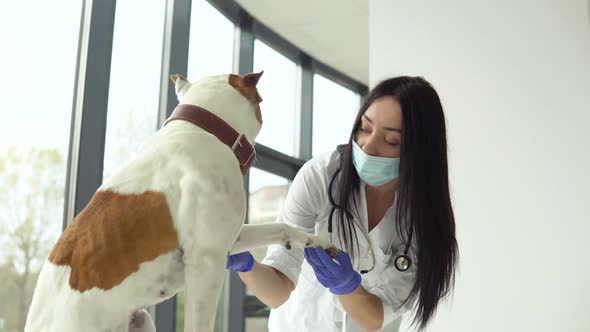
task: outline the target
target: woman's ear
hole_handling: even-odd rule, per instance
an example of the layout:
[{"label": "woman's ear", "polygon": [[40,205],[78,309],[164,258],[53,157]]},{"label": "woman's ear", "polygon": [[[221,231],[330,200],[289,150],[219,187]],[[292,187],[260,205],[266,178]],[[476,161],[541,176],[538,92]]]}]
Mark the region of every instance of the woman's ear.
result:
[{"label": "woman's ear", "polygon": [[177,97],[178,101],[180,102],[186,92],[190,88],[191,84],[187,79],[182,76],[178,74],[175,74],[171,76],[171,80],[175,83],[175,90]]}]

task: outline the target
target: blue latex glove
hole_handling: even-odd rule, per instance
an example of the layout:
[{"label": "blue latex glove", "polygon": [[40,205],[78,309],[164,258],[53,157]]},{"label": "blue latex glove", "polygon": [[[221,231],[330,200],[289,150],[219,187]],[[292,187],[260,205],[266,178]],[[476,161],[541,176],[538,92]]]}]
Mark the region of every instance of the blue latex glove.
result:
[{"label": "blue latex glove", "polygon": [[334,294],[349,294],[358,288],[362,279],[359,273],[353,269],[350,257],[346,252],[341,251],[337,254],[335,262],[320,246],[316,248],[304,248],[304,256],[307,261],[312,267],[318,280],[323,286],[327,288]]},{"label": "blue latex glove", "polygon": [[249,251],[244,252],[232,255],[228,255],[226,263],[226,268],[234,271],[243,272],[248,272],[252,270],[254,263],[254,258]]}]

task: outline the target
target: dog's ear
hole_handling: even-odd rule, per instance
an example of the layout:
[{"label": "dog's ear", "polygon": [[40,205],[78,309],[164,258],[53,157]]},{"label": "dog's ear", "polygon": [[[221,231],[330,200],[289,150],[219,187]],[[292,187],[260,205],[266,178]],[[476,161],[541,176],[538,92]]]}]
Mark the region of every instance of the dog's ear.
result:
[{"label": "dog's ear", "polygon": [[253,73],[247,74],[242,78],[244,78],[244,82],[246,86],[255,87],[257,84],[264,71],[262,71],[258,73]]},{"label": "dog's ear", "polygon": [[175,83],[175,90],[177,97],[179,101],[181,100],[183,96],[191,85],[189,81],[181,75],[177,74],[175,74],[171,76],[171,80]]}]

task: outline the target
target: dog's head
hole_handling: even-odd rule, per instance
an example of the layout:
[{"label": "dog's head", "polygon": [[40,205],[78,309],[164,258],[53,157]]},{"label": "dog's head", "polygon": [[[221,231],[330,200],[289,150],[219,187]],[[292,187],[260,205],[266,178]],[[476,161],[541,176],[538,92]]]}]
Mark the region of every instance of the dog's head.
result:
[{"label": "dog's head", "polygon": [[173,75],[171,78],[175,84],[175,88],[178,100],[182,104],[192,104],[203,108],[216,115],[226,122],[237,131],[244,134],[248,140],[252,143],[259,132],[262,124],[262,117],[259,103],[263,101],[256,87],[263,72],[258,73],[253,73],[242,76],[233,74],[225,75],[209,76],[192,83],[180,75]]}]

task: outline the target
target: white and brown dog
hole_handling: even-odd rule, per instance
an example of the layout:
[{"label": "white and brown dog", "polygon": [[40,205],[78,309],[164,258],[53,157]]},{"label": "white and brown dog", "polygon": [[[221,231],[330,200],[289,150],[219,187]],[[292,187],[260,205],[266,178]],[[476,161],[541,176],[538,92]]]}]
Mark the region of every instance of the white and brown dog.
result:
[{"label": "white and brown dog", "polygon": [[163,127],[150,138],[139,153],[115,175],[105,181],[82,212],[71,222],[56,244],[45,262],[39,277],[26,323],[25,332],[68,332],[155,331],[153,321],[141,308],[156,304],[172,296],[183,286],[186,292],[185,315],[185,331],[212,331],[218,300],[224,277],[227,252],[236,253],[274,243],[303,248],[309,246],[331,247],[329,243],[317,237],[280,224],[242,225],[246,209],[246,200],[243,188],[243,175],[254,159],[253,142],[261,127],[260,99],[256,86],[262,73],[244,75],[224,75],[207,77],[192,84],[178,75],[172,77],[180,103]]}]

